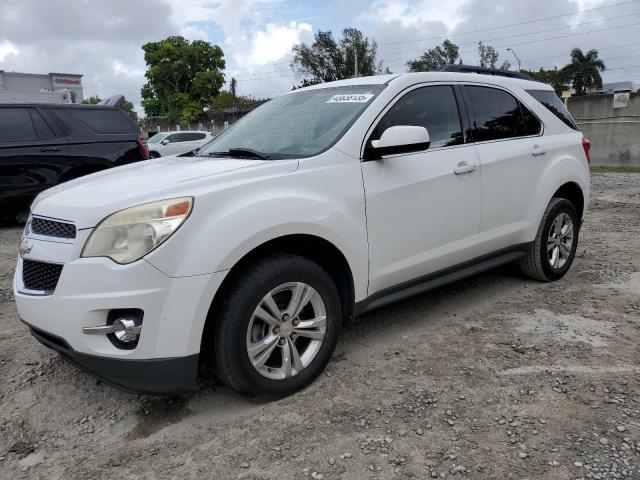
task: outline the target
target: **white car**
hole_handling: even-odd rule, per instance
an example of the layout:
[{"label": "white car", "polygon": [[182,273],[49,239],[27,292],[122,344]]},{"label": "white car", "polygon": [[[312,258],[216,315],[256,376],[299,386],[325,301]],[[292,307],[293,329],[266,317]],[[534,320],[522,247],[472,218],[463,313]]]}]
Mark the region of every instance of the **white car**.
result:
[{"label": "white car", "polygon": [[377,76],[327,83],[297,90],[265,103],[218,136],[194,157],[152,160],[99,173],[52,188],[37,197],[22,242],[13,286],[19,314],[37,340],[68,357],[98,377],[129,390],[150,393],[184,392],[196,388],[199,363],[205,363],[231,388],[246,395],[267,398],[290,394],[313,382],[330,359],[343,325],[366,311],[509,262],[518,262],[527,276],[546,282],[560,279],[571,267],[590,190],[589,145],[550,86],[527,80],[477,74],[440,72]]},{"label": "white car", "polygon": [[147,142],[150,158],[156,158],[187,153],[196,150],[211,140],[213,136],[210,132],[202,131],[175,131],[159,133],[149,138]]}]

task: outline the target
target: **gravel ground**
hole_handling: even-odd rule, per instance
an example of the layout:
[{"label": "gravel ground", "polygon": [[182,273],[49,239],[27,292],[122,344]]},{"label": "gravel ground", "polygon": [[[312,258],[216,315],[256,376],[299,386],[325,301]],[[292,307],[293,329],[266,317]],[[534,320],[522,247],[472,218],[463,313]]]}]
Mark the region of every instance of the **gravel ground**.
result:
[{"label": "gravel ground", "polygon": [[16,227],[0,227],[0,478],[92,479],[181,478],[249,479],[526,478],[565,479],[640,478],[640,174],[595,174],[592,201],[575,264],[566,278],[550,285],[528,281],[509,266],[367,314],[348,327],[325,374],[303,393],[271,403],[252,403],[210,380],[194,395],[172,398],[142,397],[118,391],[81,372],[33,340],[18,319],[10,288],[20,230]]}]

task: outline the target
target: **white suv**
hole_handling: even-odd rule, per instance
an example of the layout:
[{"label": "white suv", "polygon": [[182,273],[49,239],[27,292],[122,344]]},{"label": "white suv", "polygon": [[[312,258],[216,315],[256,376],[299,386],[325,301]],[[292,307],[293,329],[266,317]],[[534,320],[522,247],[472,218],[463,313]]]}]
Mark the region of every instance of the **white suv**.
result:
[{"label": "white suv", "polygon": [[194,151],[210,141],[214,137],[211,133],[203,131],[176,131],[170,132],[159,133],[149,138],[147,143],[149,150],[149,158],[156,158],[173,155],[178,155]]},{"label": "white suv", "polygon": [[590,186],[587,142],[550,86],[526,80],[476,74],[439,72],[369,77],[323,84],[291,92],[261,106],[214,139],[194,157],[148,161],[99,173],[49,189],[36,199],[21,245],[14,286],[19,315],[39,341],[68,357],[97,376],[125,389],[150,393],[182,392],[196,388],[199,363],[207,365],[231,388],[251,396],[271,397],[291,394],[313,381],[329,361],[344,324],[363,312],[508,262],[518,261],[526,275],[544,282],[560,279],[573,262]]}]

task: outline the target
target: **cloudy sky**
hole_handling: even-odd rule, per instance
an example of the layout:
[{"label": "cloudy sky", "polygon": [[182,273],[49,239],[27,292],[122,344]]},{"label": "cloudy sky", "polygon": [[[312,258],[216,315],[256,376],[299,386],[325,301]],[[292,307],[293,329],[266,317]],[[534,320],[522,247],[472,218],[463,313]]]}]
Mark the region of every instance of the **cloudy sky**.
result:
[{"label": "cloudy sky", "polygon": [[299,82],[290,70],[291,48],[295,43],[312,41],[314,31],[331,30],[338,34],[345,26],[355,26],[378,42],[380,59],[394,72],[406,72],[406,61],[448,38],[460,45],[463,61],[472,64],[477,61],[477,42],[481,40],[496,47],[504,59],[517,63],[507,48],[512,47],[526,68],[564,66],[571,47],[598,48],[609,69],[604,80],[640,80],[640,0],[411,0],[327,0],[323,1],[281,0],[0,0],[0,70],[38,73],[59,72],[84,74],[85,95],[107,96],[121,92],[138,106],[145,68],[141,44],[174,35],[182,35],[190,39],[204,39],[220,45],[227,61],[227,78],[237,77],[239,94],[267,97],[286,91]]}]

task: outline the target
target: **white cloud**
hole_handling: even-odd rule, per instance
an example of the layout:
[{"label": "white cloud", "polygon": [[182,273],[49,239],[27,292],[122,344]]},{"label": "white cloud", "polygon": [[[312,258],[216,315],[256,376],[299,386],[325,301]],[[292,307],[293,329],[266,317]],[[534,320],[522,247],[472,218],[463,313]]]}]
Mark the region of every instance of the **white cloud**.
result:
[{"label": "white cloud", "polygon": [[250,43],[250,48],[248,52],[238,52],[235,56],[236,63],[241,66],[257,66],[276,61],[281,59],[290,55],[292,47],[302,41],[309,41],[312,37],[312,27],[309,23],[293,21],[287,24],[279,24],[269,23],[264,30],[259,30],[254,33]]},{"label": "white cloud", "polygon": [[4,61],[9,55],[16,55],[18,54],[18,50],[16,46],[12,43],[8,41],[3,41],[0,45],[0,61]]},{"label": "white cloud", "polygon": [[417,25],[422,23],[441,22],[445,24],[450,29],[454,28],[461,20],[463,16],[463,8],[468,2],[465,0],[449,0],[445,2],[438,0],[421,0],[417,1],[403,0],[376,0],[372,5],[370,11],[364,14],[364,18],[377,22],[398,22],[404,27]]}]

